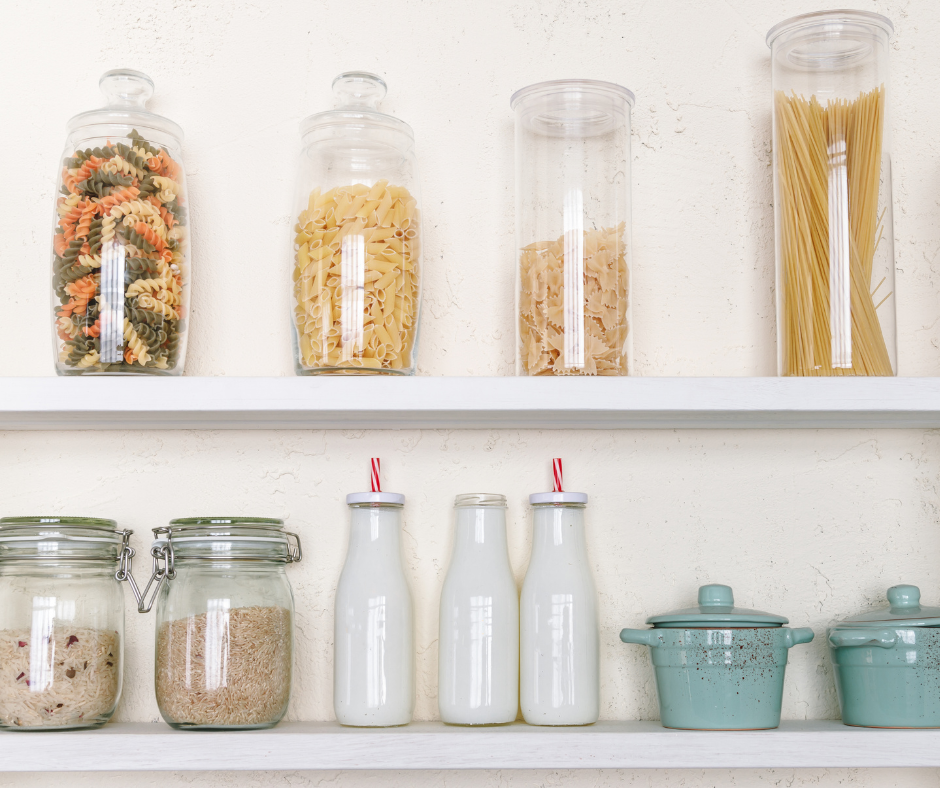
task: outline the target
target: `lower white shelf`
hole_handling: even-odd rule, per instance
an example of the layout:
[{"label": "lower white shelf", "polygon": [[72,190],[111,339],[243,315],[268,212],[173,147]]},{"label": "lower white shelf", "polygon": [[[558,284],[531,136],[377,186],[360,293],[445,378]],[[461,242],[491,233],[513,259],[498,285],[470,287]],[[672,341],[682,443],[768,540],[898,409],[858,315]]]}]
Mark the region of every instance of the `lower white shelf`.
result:
[{"label": "lower white shelf", "polygon": [[774,731],[705,732],[665,730],[656,722],[628,721],[573,728],[542,728],[521,724],[484,728],[462,728],[429,722],[388,729],[344,728],[335,723],[285,723],[266,731],[214,732],[176,731],[161,723],[114,723],[96,731],[0,733],[0,771],[330,770],[559,769],[717,768],[940,767],[940,730],[894,730],[850,728],[837,721],[787,721]]}]

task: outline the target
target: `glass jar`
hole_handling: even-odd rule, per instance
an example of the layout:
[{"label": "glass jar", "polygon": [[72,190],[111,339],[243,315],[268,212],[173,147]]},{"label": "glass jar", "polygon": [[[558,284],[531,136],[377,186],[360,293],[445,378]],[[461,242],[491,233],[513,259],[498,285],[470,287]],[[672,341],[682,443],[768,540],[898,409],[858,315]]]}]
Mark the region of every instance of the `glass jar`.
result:
[{"label": "glass jar", "polygon": [[415,374],[421,298],[421,244],[419,183],[412,128],[402,121],[377,110],[378,103],[386,94],[386,84],[378,75],[350,71],[335,78],[332,87],[340,107],[313,115],[301,122],[303,146],[297,177],[291,292],[295,370],[300,375],[326,373]]},{"label": "glass jar", "polygon": [[778,361],[778,374],[787,376],[894,375],[897,371],[891,164],[886,115],[889,37],[893,30],[891,22],[881,15],[860,11],[828,11],[797,16],[773,27],[766,36],[772,57]]},{"label": "glass jar", "polygon": [[108,106],[75,116],[67,123],[68,135],[57,184],[52,255],[52,295],[56,370],[59,375],[114,374],[181,375],[184,367],[189,296],[189,218],[181,152],[182,130],[176,123],[146,110],[146,103],[153,93],[153,82],[141,72],[122,69],[106,72],[99,81]]},{"label": "glass jar", "polygon": [[631,237],[630,145],[633,93],[617,84],[587,80],[561,80],[530,85],[514,94],[510,103],[515,112],[516,243],[519,255],[517,274],[517,375],[626,375],[632,372],[632,325],[630,277]]},{"label": "glass jar", "polygon": [[302,559],[299,536],[286,532],[280,519],[219,517],[171,520],[169,527],[154,529],[154,573],[140,600],[140,612],[147,612],[156,595],[155,693],[161,714],[172,727],[184,729],[248,729],[272,727],[285,715],[292,687],[293,599],[285,565]]},{"label": "glass jar", "polygon": [[122,690],[124,623],[124,600],[120,582],[125,566],[121,562],[132,552],[126,543],[132,531],[118,531],[113,520],[59,516],[0,518],[0,727],[13,730],[40,730],[100,727],[112,717]]}]

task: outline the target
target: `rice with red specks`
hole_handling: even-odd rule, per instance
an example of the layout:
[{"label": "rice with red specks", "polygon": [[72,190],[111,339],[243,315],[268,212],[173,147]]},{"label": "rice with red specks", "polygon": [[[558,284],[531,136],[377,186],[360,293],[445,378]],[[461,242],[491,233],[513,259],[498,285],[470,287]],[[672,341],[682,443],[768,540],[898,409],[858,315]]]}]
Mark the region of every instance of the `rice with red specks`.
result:
[{"label": "rice with red specks", "polygon": [[51,631],[34,637],[31,629],[0,630],[0,726],[15,728],[46,728],[91,726],[105,723],[114,711],[120,690],[120,645],[117,631],[70,627],[57,621]]},{"label": "rice with red specks", "polygon": [[168,721],[183,725],[216,726],[250,726],[271,724],[278,721],[286,711],[291,687],[292,644],[290,611],[282,607],[252,606],[214,611],[163,623],[158,629],[156,659],[156,693],[161,712]]}]

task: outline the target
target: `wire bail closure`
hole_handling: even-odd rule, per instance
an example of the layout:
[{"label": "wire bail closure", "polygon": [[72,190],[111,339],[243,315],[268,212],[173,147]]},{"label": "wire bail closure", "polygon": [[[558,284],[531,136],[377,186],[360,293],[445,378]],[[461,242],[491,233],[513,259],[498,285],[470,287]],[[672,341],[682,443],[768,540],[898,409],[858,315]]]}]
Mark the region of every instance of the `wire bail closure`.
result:
[{"label": "wire bail closure", "polygon": [[174,557],[172,545],[168,542],[163,545],[151,547],[152,563],[152,574],[142,593],[132,575],[132,564],[136,552],[129,544],[129,538],[133,531],[121,531],[123,537],[119,568],[114,577],[120,582],[127,581],[137,602],[139,613],[149,613],[165,580],[175,578]]}]

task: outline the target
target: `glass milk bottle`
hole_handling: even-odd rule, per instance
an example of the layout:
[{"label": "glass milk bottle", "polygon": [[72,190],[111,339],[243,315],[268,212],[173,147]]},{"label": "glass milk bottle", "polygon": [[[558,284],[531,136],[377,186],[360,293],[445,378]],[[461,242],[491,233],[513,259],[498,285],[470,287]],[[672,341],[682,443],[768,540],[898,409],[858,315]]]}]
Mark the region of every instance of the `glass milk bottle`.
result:
[{"label": "glass milk bottle", "polygon": [[599,715],[599,643],[596,592],[588,561],[584,527],[584,512],[588,495],[581,493],[552,492],[529,495],[534,511],[533,545],[530,563],[523,585],[520,606],[520,647],[521,707],[526,723],[538,725],[582,725],[596,722]]},{"label": "glass milk bottle", "polygon": [[456,497],[456,532],[452,559],[441,593],[439,640],[439,707],[442,721],[449,724],[484,725],[508,723],[515,720],[518,710],[519,646],[519,613],[518,594],[508,555],[505,495],[465,494]]},{"label": "glass milk bottle", "polygon": [[348,552],[336,591],[334,643],[334,709],[338,721],[345,725],[375,727],[403,725],[411,721],[414,708],[415,653],[412,596],[403,570],[400,545],[401,513],[405,498],[402,494],[374,492],[347,495],[351,523]]}]

